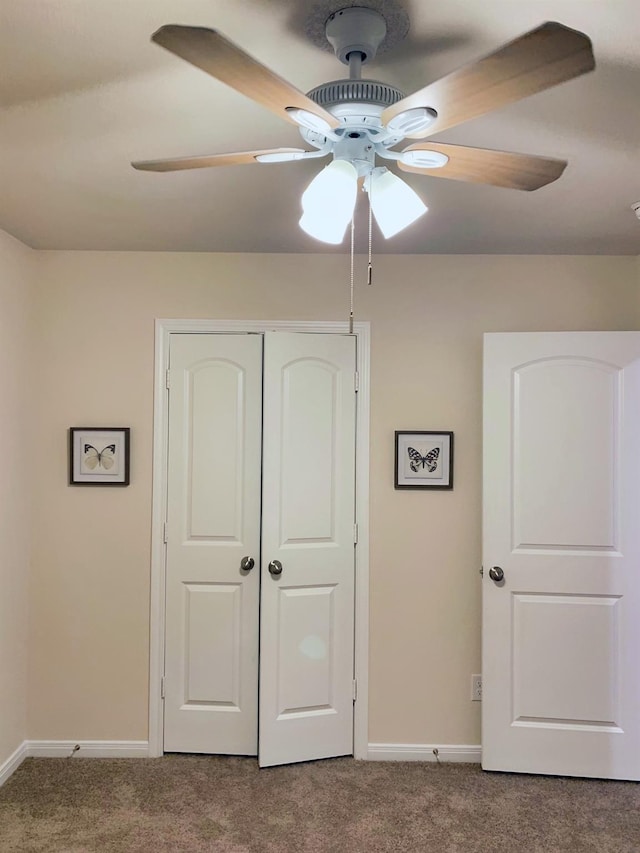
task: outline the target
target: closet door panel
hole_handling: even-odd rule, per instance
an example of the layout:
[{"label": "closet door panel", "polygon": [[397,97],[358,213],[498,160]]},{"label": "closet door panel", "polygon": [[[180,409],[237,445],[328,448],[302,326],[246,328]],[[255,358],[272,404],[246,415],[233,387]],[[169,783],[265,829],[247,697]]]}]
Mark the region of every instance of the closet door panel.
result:
[{"label": "closet door panel", "polygon": [[265,334],[264,389],[263,484],[263,544],[261,610],[260,711],[259,765],[263,766],[353,753],[354,525],[355,477],[355,340],[352,336],[269,333]]},{"label": "closet door panel", "polygon": [[[165,704],[165,751],[256,755],[257,751],[257,704],[260,528],[262,337],[257,335],[173,334],[170,343],[169,440],[167,530]],[[256,568],[248,570],[241,568],[244,556],[254,559]]]}]

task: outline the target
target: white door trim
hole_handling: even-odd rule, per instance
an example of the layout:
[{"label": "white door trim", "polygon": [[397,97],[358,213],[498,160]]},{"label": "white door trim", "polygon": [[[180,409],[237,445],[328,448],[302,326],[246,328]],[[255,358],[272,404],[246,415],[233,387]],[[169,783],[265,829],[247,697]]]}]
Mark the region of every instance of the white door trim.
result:
[{"label": "white door trim", "polygon": [[[152,537],[151,562],[150,621],[149,724],[149,757],[157,757],[163,755],[163,706],[161,698],[161,680],[163,675],[165,633],[164,616],[165,578],[164,524],[166,516],[168,434],[168,397],[166,383],[171,333],[258,333],[274,331],[345,334],[347,330],[345,322],[329,321],[280,321],[156,319],[155,324],[154,435],[153,446]],[[366,760],[369,756],[368,730],[369,588],[369,430],[370,408],[370,323],[357,321],[353,327],[357,340],[357,368],[359,376],[359,389],[357,397],[356,456],[356,518],[358,526],[358,544],[356,550],[355,626],[355,652],[354,673],[357,680],[357,700],[354,706],[354,757]]]}]

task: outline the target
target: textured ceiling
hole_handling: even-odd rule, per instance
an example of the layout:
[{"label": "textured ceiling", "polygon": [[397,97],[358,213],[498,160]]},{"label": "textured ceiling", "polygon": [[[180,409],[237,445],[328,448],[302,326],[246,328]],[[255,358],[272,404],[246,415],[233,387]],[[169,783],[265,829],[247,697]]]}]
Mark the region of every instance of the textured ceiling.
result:
[{"label": "textured ceiling", "polygon": [[[1,0],[0,11],[0,227],[32,246],[47,249],[74,249],[293,252],[346,251],[318,244],[298,229],[300,195],[322,161],[233,167],[163,174],[134,172],[129,161],[283,146],[302,147],[295,128],[149,41],[150,34],[165,22],[214,27],[303,91],[347,73],[328,50],[318,46],[318,22],[326,12],[354,2],[300,2],[285,0]],[[640,22],[637,0],[412,0],[386,0],[391,13],[401,3],[411,20],[408,36],[382,53],[363,75],[386,81],[409,93],[550,19],[586,32],[593,41],[597,71],[432,137],[440,141],[565,158],[570,164],[558,182],[529,193],[402,173],[430,207],[429,214],[389,242],[374,233],[374,251],[398,253],[549,253],[640,254],[640,225],[629,206],[640,199]],[[365,205],[360,201],[357,237],[359,250],[366,249]],[[385,0],[370,0],[374,8],[385,8]]]}]

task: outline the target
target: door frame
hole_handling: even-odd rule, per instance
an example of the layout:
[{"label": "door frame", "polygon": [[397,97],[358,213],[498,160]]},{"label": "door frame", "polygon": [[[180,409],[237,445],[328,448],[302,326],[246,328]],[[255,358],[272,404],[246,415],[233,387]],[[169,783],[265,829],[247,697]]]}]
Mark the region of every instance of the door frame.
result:
[{"label": "door frame", "polygon": [[[334,334],[348,334],[348,324],[339,321],[251,320],[221,320],[155,319],[155,330],[152,521],[150,607],[149,708],[149,757],[163,756],[164,726],[163,701],[161,696],[165,649],[165,560],[164,525],[166,520],[168,441],[168,412],[169,398],[167,385],[170,339],[172,334],[243,333],[261,333],[269,331]],[[357,684],[357,697],[354,703],[354,758],[368,759],[369,585],[369,464],[370,400],[370,322],[354,322],[353,333],[356,337],[356,367],[359,383],[356,399],[356,518],[358,538],[355,554],[356,581],[355,585],[354,674]]]}]

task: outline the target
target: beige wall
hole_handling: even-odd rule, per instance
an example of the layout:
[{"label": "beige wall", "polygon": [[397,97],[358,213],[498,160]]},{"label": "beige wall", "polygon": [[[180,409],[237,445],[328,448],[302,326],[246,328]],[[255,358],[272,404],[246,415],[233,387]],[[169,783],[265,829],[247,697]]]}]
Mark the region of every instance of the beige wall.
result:
[{"label": "beige wall", "polygon": [[[147,707],[154,318],[343,319],[348,309],[348,259],[344,256],[239,255],[47,252],[40,254],[36,352],[38,361],[37,428],[38,465],[33,573],[29,737],[47,739],[146,739]],[[601,257],[382,256],[375,259],[375,284],[367,289],[359,258],[356,316],[372,324],[370,742],[479,744],[479,705],[469,701],[469,674],[480,671],[480,587],[481,383],[482,332],[503,330],[634,329],[640,317],[636,259]],[[132,479],[126,490],[67,487],[67,428],[71,425],[132,426]],[[455,488],[451,493],[400,492],[392,489],[394,429],[453,429],[456,443]]]},{"label": "beige wall", "polygon": [[2,475],[0,479],[0,767],[26,738],[27,658],[27,598],[29,555],[29,479],[27,469],[28,455],[31,451],[27,436],[29,421],[27,405],[31,394],[29,356],[32,339],[31,312],[33,290],[34,252],[4,232],[0,231],[0,446],[2,454]]}]

